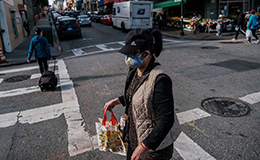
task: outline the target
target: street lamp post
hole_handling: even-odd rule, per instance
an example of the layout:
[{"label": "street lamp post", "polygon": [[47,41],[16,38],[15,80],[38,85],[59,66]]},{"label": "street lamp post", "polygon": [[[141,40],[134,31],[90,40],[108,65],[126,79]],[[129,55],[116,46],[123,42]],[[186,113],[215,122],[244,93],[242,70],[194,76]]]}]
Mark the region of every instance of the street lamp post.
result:
[{"label": "street lamp post", "polygon": [[183,25],[183,0],[181,0],[181,21],[180,28],[181,30],[180,35],[183,36],[184,36]]}]

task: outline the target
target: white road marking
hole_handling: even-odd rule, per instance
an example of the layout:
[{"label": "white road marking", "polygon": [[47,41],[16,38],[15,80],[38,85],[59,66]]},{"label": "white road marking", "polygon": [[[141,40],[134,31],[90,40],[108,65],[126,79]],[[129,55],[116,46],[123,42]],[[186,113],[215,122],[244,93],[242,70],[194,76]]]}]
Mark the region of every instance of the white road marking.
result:
[{"label": "white road marking", "polygon": [[[176,150],[177,150],[184,160],[215,160],[215,158],[210,155],[205,151],[191,139],[184,133],[182,132],[175,142],[174,141],[174,146]],[[198,108],[196,108],[191,110],[190,110],[179,113],[177,113],[177,117],[179,121],[180,124],[182,124],[194,121],[200,119],[205,118],[211,116],[211,115],[202,110]]]},{"label": "white road marking", "polygon": [[78,56],[84,53],[85,52],[81,49],[73,49],[72,51],[76,57],[77,56]]},{"label": "white road marking", "polygon": [[211,116],[211,115],[204,111],[198,108],[197,108],[190,110],[179,113],[177,113],[177,116],[180,124],[182,124],[196,120],[203,118],[205,118]]},{"label": "white road marking", "polygon": [[197,144],[185,134],[182,132],[177,139],[174,144],[176,149],[182,157],[185,160],[215,160],[215,158],[210,155],[205,151]]},{"label": "white road marking", "polygon": [[[30,79],[34,79],[39,78],[41,77],[41,73],[36,73],[38,74],[32,74],[30,78]],[[55,74],[58,74],[59,73],[57,69],[55,72]]]},{"label": "white road marking", "polygon": [[[0,71],[0,74],[4,74],[18,72],[30,70],[37,69],[39,69],[39,66],[33,66],[31,67],[26,67],[22,68],[12,69],[8,70]],[[49,64],[50,67],[54,66],[53,62],[52,64]]]},{"label": "white road marking", "polygon": [[8,127],[13,125],[18,122],[23,123],[27,123],[31,124],[47,120],[59,117],[62,113],[67,112],[73,110],[72,106],[73,104],[69,102],[65,103],[63,103],[47,106],[39,108],[32,109],[19,112],[15,112],[3,114],[0,115],[0,120],[1,118],[0,124],[0,128]]},{"label": "white road marking", "polygon": [[93,149],[93,147],[89,148],[85,147],[88,146],[92,146],[93,144],[93,140],[85,130],[84,124],[84,120],[80,112],[80,109],[74,87],[73,88],[73,83],[70,79],[70,77],[66,68],[66,66],[63,60],[59,60],[58,63],[59,70],[61,71],[59,74],[61,84],[62,95],[62,99],[64,103],[69,102],[71,102],[73,106],[73,111],[67,112],[64,113],[65,117],[68,127],[68,149],[70,156],[74,156],[78,154],[80,154]]},{"label": "white road marking", "polygon": [[1,79],[0,77],[0,83],[4,82],[3,81],[2,77]]},{"label": "white road marking", "polygon": [[240,99],[250,104],[254,104],[260,102],[260,92],[256,92],[256,93],[246,95],[246,96],[239,98]]},{"label": "white road marking", "polygon": [[104,51],[108,51],[115,50],[113,48],[109,48],[108,46],[104,44],[99,44],[101,45],[96,45],[96,47]]},{"label": "white road marking", "polygon": [[[102,44],[93,45],[77,48],[71,50],[67,50],[69,51],[67,52],[72,51],[76,57],[77,56],[84,54],[89,54],[84,52],[84,50],[81,54],[81,51],[78,50],[82,50],[84,49],[96,47],[100,49],[104,52],[105,51],[111,51],[118,50],[118,48],[114,49],[115,48],[108,48],[108,46],[106,45],[119,44],[124,46],[125,45],[125,41],[119,41],[115,42],[111,42]],[[163,44],[170,44],[183,42],[184,41],[179,41],[168,39],[164,39],[162,40],[167,42]],[[99,53],[98,50],[97,52]],[[120,47],[119,49],[121,49]]]},{"label": "white road marking", "polygon": [[123,42],[118,42],[118,44],[120,44],[124,46],[125,44],[124,40]]},{"label": "white road marking", "polygon": [[35,92],[40,91],[38,86],[33,86],[31,87],[21,88],[5,91],[0,91],[0,98],[3,98],[8,97],[21,95]]}]

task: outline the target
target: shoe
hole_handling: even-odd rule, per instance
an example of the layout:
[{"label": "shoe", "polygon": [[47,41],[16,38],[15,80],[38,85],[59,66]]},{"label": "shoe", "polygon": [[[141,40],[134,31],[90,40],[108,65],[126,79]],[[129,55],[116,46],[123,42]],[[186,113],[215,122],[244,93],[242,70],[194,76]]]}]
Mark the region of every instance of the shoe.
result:
[{"label": "shoe", "polygon": [[245,44],[253,44],[249,41],[246,41]]},{"label": "shoe", "polygon": [[258,39],[256,42],[257,45],[260,44],[260,40]]},{"label": "shoe", "polygon": [[221,36],[218,34],[216,34],[216,36]]},{"label": "shoe", "polygon": [[231,39],[231,41],[235,42],[239,40],[236,39],[235,38]]}]

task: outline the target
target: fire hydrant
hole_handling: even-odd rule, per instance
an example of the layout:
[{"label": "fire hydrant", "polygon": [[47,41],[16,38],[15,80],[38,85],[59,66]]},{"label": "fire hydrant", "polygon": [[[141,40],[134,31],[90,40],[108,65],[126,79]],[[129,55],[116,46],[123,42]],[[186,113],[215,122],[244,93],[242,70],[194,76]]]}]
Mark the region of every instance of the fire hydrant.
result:
[{"label": "fire hydrant", "polygon": [[0,65],[2,63],[6,63],[6,58],[3,54],[2,48],[0,48]]}]

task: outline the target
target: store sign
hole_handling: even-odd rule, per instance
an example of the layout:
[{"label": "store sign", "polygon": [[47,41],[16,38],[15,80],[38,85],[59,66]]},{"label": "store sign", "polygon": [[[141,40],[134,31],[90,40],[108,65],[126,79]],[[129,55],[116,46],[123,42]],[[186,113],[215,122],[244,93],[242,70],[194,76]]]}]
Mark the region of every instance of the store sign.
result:
[{"label": "store sign", "polygon": [[[181,5],[181,2],[182,0],[173,0],[175,1],[169,0],[154,0],[154,8],[153,6],[154,10],[156,8],[165,8],[175,6]],[[183,4],[186,4],[186,0],[183,0],[183,2]]]},{"label": "store sign", "polygon": [[3,1],[13,6],[14,5],[13,0],[5,0]]},{"label": "store sign", "polygon": [[25,4],[18,4],[18,7],[19,11],[27,11],[27,8]]}]

